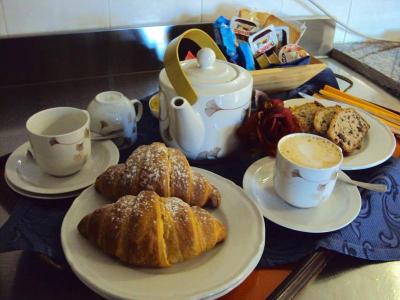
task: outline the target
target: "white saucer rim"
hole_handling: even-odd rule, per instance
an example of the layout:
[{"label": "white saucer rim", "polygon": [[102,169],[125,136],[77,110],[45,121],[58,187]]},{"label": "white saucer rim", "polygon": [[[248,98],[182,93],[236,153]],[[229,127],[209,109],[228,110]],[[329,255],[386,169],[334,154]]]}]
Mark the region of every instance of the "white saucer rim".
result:
[{"label": "white saucer rim", "polygon": [[4,173],[4,178],[6,183],[11,190],[20,195],[31,198],[43,200],[59,200],[71,198],[76,198],[82,191],[83,190],[79,190],[72,192],[68,193],[54,194],[45,194],[33,193],[26,191],[20,189],[12,184]]},{"label": "white saucer rim", "polygon": [[[242,183],[243,189],[251,200],[258,206],[264,217],[274,223],[286,228],[297,231],[301,232],[312,233],[323,233],[332,232],[340,229],[348,225],[358,216],[361,209],[362,202],[361,195],[358,189],[354,186],[352,187],[357,196],[356,199],[350,199],[354,205],[357,201],[357,207],[355,207],[353,216],[340,224],[340,227],[337,227],[325,229],[306,230],[303,228],[296,227],[281,221],[272,215],[266,213],[266,209],[265,209],[260,205],[259,200],[254,197],[251,191],[250,186],[251,178],[251,174],[255,174],[262,166],[267,164],[271,164],[276,160],[271,157],[265,157],[258,160],[253,163],[247,168],[243,177]],[[300,209],[302,208],[297,208],[288,204],[288,206],[294,209]],[[346,174],[342,172],[345,177],[349,178]]]},{"label": "white saucer rim", "polygon": [[[91,180],[83,181],[81,183],[69,188],[59,188],[50,189],[36,186],[29,183],[20,178],[21,177],[17,174],[15,156],[25,148],[29,145],[29,140],[16,148],[10,155],[7,160],[4,173],[7,177],[10,182],[16,187],[25,192],[37,194],[55,195],[58,194],[68,193],[81,190],[93,184],[97,176],[90,179]],[[107,140],[103,141],[91,141],[101,146],[109,152],[110,156],[110,160],[105,168],[105,169],[112,165],[114,165],[118,163],[120,155],[117,147],[112,141]],[[70,176],[79,176],[79,172]]]}]

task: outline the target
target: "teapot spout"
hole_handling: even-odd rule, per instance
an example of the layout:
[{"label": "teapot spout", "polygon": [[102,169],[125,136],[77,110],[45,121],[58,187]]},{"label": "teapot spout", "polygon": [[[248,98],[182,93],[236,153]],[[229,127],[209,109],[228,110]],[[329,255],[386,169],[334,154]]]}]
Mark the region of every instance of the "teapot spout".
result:
[{"label": "teapot spout", "polygon": [[182,150],[187,153],[194,153],[198,151],[202,145],[204,140],[205,134],[205,128],[201,118],[198,114],[196,114],[192,107],[186,99],[182,97],[174,97],[171,101],[171,107],[174,117],[174,121],[175,125],[171,133],[175,139],[177,143]]}]

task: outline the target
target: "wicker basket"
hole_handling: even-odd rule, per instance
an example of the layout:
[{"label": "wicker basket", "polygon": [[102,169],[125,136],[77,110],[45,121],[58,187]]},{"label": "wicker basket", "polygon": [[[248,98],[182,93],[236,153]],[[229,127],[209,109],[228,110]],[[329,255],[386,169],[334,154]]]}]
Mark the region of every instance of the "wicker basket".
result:
[{"label": "wicker basket", "polygon": [[253,77],[254,83],[254,88],[267,92],[279,92],[291,90],[296,88],[303,84],[326,68],[326,65],[317,59],[311,56],[310,64],[306,65],[292,67],[280,68],[275,68],[251,71]]}]

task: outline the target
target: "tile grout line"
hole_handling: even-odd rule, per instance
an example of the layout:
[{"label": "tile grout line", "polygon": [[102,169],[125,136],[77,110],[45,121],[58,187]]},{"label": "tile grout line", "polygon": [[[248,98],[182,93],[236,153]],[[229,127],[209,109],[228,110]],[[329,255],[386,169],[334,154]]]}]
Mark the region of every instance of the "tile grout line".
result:
[{"label": "tile grout line", "polygon": [[7,36],[9,35],[7,22],[5,10],[5,7],[3,3],[3,0],[0,0],[0,7],[3,13],[4,21],[4,25],[6,33],[6,37]]},{"label": "tile grout line", "polygon": [[111,23],[111,5],[110,1],[113,1],[111,0],[107,0],[108,8],[108,24],[109,22],[108,27],[110,29],[112,28]]},{"label": "tile grout line", "polygon": [[205,0],[201,0],[201,4],[200,19],[200,23],[203,23],[203,1]]},{"label": "tile grout line", "polygon": [[[348,13],[346,23],[347,27],[349,25],[350,17],[353,4],[352,2],[354,1],[350,0],[350,4]],[[346,41],[346,39],[348,34],[348,30],[344,28],[345,34],[344,33],[343,43],[347,42]]]}]

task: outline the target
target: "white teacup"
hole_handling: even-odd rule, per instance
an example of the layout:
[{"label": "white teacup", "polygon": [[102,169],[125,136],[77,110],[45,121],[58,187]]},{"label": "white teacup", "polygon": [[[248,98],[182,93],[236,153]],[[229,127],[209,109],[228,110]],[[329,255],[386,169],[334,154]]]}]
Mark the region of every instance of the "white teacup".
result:
[{"label": "white teacup", "polygon": [[280,197],[291,205],[302,208],[314,207],[318,205],[329,198],[333,191],[343,158],[342,150],[336,145],[327,139],[316,135],[304,133],[298,133],[285,136],[279,142],[277,146],[277,153],[274,176],[274,186],[275,190]]},{"label": "white teacup", "polygon": [[[137,122],[139,122],[142,116],[143,110],[143,106],[141,102],[135,99],[131,100],[125,97],[122,93],[114,91],[106,91],[97,95],[90,103],[87,109],[91,118],[91,130],[102,137],[110,137],[119,148],[125,148],[130,146],[136,142],[137,138]],[[136,113],[135,106],[137,104],[137,111]]]},{"label": "white teacup", "polygon": [[91,144],[89,127],[90,125],[90,117],[87,111],[70,107],[55,107],[38,112],[29,118],[26,123],[26,126],[33,156],[41,170],[49,174],[57,176],[66,176],[77,172],[82,168],[91,153]]}]

